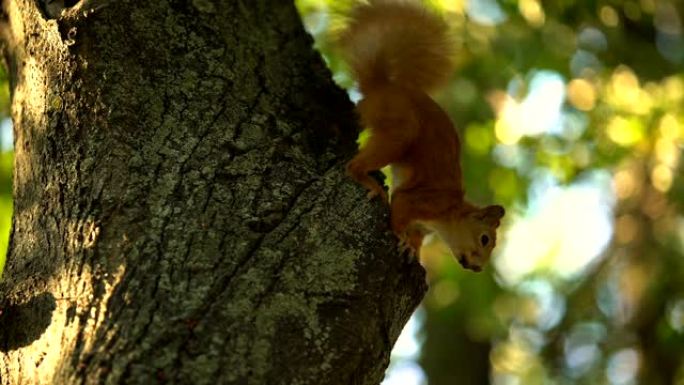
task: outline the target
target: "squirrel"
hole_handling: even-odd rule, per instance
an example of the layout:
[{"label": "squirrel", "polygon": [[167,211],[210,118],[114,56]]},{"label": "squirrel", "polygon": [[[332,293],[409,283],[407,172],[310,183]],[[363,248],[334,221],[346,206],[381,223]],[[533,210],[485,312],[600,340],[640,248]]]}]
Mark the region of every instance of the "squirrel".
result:
[{"label": "squirrel", "polygon": [[[481,208],[466,201],[460,162],[461,144],[457,133],[447,114],[427,93],[446,83],[453,68],[451,57],[452,47],[446,22],[416,1],[398,0],[370,0],[355,6],[348,15],[348,24],[337,38],[344,58],[349,65],[363,97],[356,106],[362,125],[370,130],[369,140],[346,165],[347,175],[369,190],[368,199],[379,197],[390,205],[391,228],[398,237],[402,248],[407,248],[417,257],[424,235],[434,232],[447,244],[454,256],[464,268],[478,272],[485,266],[496,243],[496,230],[505,211],[501,205],[492,205]],[[384,188],[368,173],[388,165],[391,169],[392,181],[389,200]]]}]

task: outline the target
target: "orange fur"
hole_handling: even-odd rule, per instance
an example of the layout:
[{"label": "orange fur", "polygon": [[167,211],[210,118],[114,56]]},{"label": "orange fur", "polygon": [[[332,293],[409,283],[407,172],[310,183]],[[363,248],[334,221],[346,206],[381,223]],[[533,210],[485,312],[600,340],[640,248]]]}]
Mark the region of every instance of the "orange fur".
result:
[{"label": "orange fur", "polygon": [[425,93],[443,83],[449,76],[452,69],[448,34],[445,22],[416,2],[395,0],[372,0],[356,7],[350,14],[349,27],[341,34],[340,42],[364,97],[357,106],[363,125],[371,130],[369,141],[347,165],[347,171],[350,176],[369,190],[369,197],[378,196],[387,201],[385,190],[368,173],[390,164],[394,176],[391,191],[391,222],[393,230],[406,246],[417,252],[427,231],[434,231],[448,244],[454,255],[465,268],[480,271],[487,261],[496,242],[496,229],[505,210],[497,205],[479,208],[465,201],[460,164],[460,142],[452,123],[442,108]]},{"label": "orange fur", "polygon": [[362,92],[388,82],[427,91],[442,85],[448,80],[452,67],[451,55],[453,45],[450,40],[447,25],[436,15],[423,8],[418,2],[404,0],[371,0],[357,6],[350,12],[348,26],[340,35],[340,44],[359,84]]}]

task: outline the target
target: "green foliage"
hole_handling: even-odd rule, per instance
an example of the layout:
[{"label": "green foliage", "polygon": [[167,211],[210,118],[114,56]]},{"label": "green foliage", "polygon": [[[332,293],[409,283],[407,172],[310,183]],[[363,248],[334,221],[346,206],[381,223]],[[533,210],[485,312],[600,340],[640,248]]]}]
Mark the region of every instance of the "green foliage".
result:
[{"label": "green foliage", "polygon": [[[11,225],[12,207],[12,179],[13,157],[13,151],[4,150],[0,150],[0,278],[2,277],[8,245],[9,235]],[[9,79],[5,68],[0,65],[0,122],[9,122],[10,110]],[[1,135],[3,130],[11,131],[10,124],[0,128],[0,147],[10,148],[13,143],[4,143],[10,135]]]},{"label": "green foliage", "polygon": [[13,151],[4,151],[0,153],[0,277],[2,276],[8,245],[12,214],[13,205],[12,204],[12,189],[11,185],[13,161]]}]

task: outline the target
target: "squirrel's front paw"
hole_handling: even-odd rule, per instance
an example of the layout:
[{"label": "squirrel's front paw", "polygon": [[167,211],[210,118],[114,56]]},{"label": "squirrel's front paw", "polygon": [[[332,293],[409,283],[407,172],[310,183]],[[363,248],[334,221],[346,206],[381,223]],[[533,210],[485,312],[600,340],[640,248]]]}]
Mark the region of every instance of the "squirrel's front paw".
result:
[{"label": "squirrel's front paw", "polygon": [[374,199],[376,197],[380,197],[381,201],[385,203],[389,203],[388,197],[387,194],[384,190],[380,189],[372,189],[374,190],[370,190],[367,194],[367,198],[370,200]]},{"label": "squirrel's front paw", "polygon": [[405,240],[400,238],[399,242],[398,243],[397,249],[400,254],[407,252],[407,262],[411,262],[415,259],[417,258],[418,254],[417,250],[408,242]]}]

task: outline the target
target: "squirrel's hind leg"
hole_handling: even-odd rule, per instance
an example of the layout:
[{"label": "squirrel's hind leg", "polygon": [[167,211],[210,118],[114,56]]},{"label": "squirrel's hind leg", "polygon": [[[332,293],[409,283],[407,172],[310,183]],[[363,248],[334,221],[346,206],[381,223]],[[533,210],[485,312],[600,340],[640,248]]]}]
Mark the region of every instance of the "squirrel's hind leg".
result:
[{"label": "squirrel's hind leg", "polygon": [[378,135],[371,135],[367,144],[362,148],[359,151],[353,159],[347,163],[346,170],[347,174],[357,182],[365,187],[369,190],[368,197],[372,198],[379,196],[384,202],[388,203],[388,196],[385,190],[369,173],[380,169],[397,160],[402,153],[404,148],[404,144],[396,141],[393,143],[388,143],[391,139],[383,137],[379,139]]}]

